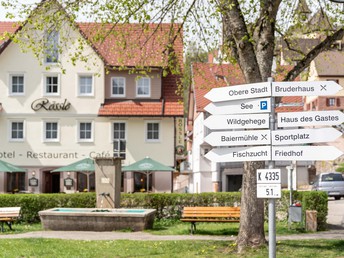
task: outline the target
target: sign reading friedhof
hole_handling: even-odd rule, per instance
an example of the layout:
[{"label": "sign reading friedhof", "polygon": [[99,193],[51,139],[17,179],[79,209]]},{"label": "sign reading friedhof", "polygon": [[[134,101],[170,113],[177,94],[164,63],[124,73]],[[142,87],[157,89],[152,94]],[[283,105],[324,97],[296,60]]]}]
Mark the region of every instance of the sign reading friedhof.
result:
[{"label": "sign reading friedhof", "polygon": [[219,102],[212,102],[205,107],[204,109],[211,114],[216,115],[230,114],[251,113],[269,113],[271,110],[271,103],[270,98],[258,98],[260,99],[238,100]]},{"label": "sign reading friedhof", "polygon": [[297,161],[316,160],[334,160],[339,157],[343,154],[340,150],[333,146],[292,146],[272,146],[272,160],[284,161],[293,160]]},{"label": "sign reading friedhof", "polygon": [[264,129],[269,128],[269,114],[255,114],[254,116],[250,114],[242,114],[240,115],[213,115],[204,120],[204,125],[210,129],[242,129],[259,128]]},{"label": "sign reading friedhof", "polygon": [[277,120],[278,127],[291,127],[304,126],[327,125],[338,125],[344,122],[344,115],[341,111],[337,110],[332,110],[330,111],[317,111],[295,112],[283,112],[277,114]]},{"label": "sign reading friedhof", "polygon": [[271,130],[247,130],[243,131],[229,131],[213,132],[208,135],[203,140],[213,146],[226,146],[231,145],[229,146],[252,145],[265,145],[271,143]]}]

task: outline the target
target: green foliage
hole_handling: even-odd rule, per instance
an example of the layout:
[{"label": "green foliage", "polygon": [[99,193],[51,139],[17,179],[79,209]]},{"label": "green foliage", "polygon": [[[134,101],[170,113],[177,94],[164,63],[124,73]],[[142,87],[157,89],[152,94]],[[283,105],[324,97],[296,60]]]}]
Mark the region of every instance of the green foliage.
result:
[{"label": "green foliage", "polygon": [[[218,192],[216,193],[202,193],[198,194],[182,193],[137,193],[133,194],[121,193],[121,208],[151,208],[157,210],[156,219],[166,219],[179,220],[184,206],[240,206],[241,192]],[[25,222],[39,222],[38,211],[59,207],[74,208],[92,208],[96,207],[96,193],[76,193],[74,194],[0,194],[0,207],[22,207],[22,216],[21,220]],[[327,194],[321,191],[301,192],[293,191],[293,200],[298,200],[302,203],[303,213],[307,210],[317,210],[317,215],[318,229],[322,230],[326,229],[326,218],[328,213],[327,204]],[[277,221],[286,221],[288,217],[289,197],[289,191],[282,191],[282,198],[276,200]],[[267,209],[268,206],[266,201],[265,214],[268,214]]]},{"label": "green foliage", "polygon": [[38,213],[39,211],[53,208],[57,207],[80,208],[90,208],[95,207],[96,197],[94,193],[77,193],[73,194],[10,194],[0,194],[0,207],[21,207],[21,221],[28,222],[30,223],[39,221],[39,217]]}]

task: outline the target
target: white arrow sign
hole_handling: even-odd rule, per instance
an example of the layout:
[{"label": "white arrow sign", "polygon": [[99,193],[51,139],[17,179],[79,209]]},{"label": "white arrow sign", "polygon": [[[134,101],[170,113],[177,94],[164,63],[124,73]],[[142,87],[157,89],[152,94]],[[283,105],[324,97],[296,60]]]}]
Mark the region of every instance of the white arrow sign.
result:
[{"label": "white arrow sign", "polygon": [[271,156],[271,150],[270,146],[257,146],[255,147],[249,147],[227,148],[215,148],[208,152],[205,156],[205,157],[214,162],[228,162],[251,161],[263,161],[270,160]]},{"label": "white arrow sign", "polygon": [[343,88],[337,83],[333,81],[299,81],[297,82],[272,82],[272,96],[315,96],[334,95]]},{"label": "white arrow sign", "polygon": [[278,161],[289,160],[303,161],[310,160],[334,160],[339,157],[344,153],[333,146],[272,146],[272,160],[280,160]]},{"label": "white arrow sign", "polygon": [[269,128],[269,114],[254,114],[256,115],[248,114],[243,114],[241,115],[213,115],[204,120],[204,125],[210,129],[247,129],[260,128],[262,129]]},{"label": "white arrow sign", "polygon": [[333,141],[343,134],[331,126],[327,128],[309,129],[304,129],[282,130],[278,130],[272,131],[272,145],[280,145],[299,144],[312,143],[325,142],[329,142]]},{"label": "white arrow sign", "polygon": [[213,102],[218,102],[231,100],[244,99],[254,98],[265,97],[271,96],[271,87],[269,82],[262,82],[264,83],[245,84],[243,85],[231,86],[216,88],[211,89],[204,97],[208,99]]},{"label": "white arrow sign", "polygon": [[249,131],[231,131],[213,132],[208,135],[203,140],[213,146],[229,146],[252,145],[262,145],[271,143],[271,137],[270,130],[253,130]]},{"label": "white arrow sign", "polygon": [[337,110],[330,111],[317,111],[295,112],[286,112],[278,113],[277,117],[278,121],[278,127],[292,127],[301,126],[324,125],[338,125],[344,122],[344,115],[341,111]]},{"label": "white arrow sign", "polygon": [[270,98],[259,98],[261,99],[243,100],[239,100],[220,102],[213,102],[207,105],[204,109],[211,114],[217,115],[224,114],[228,114],[251,113],[269,113],[271,110],[271,103]]}]

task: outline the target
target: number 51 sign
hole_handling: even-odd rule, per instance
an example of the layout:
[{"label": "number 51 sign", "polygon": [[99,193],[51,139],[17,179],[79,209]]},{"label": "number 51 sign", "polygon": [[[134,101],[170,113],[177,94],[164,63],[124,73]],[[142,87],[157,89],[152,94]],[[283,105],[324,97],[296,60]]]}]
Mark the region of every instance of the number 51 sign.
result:
[{"label": "number 51 sign", "polygon": [[257,172],[257,198],[281,198],[281,173],[280,169],[258,169]]}]

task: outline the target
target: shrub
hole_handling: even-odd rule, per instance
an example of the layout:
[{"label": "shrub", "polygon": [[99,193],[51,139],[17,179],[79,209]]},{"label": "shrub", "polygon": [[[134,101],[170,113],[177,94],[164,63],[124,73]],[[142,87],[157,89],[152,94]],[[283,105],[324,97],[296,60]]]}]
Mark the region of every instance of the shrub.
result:
[{"label": "shrub", "polygon": [[[241,192],[219,192],[217,193],[201,193],[197,194],[183,193],[137,193],[133,194],[121,193],[121,207],[126,208],[151,208],[157,210],[156,217],[158,219],[168,218],[171,219],[179,219],[181,215],[183,207],[188,206],[240,206]],[[61,207],[72,208],[91,208],[96,207],[96,193],[76,193],[72,194],[0,194],[0,207],[13,207],[20,206],[22,214],[22,221],[29,222],[39,222],[39,217],[38,212],[42,210]],[[305,214],[305,210],[317,210],[317,215],[318,229],[323,231],[326,227],[327,207],[327,194],[324,192],[313,191],[309,192],[303,192],[293,191],[293,200],[300,200],[302,204],[302,209]],[[276,200],[276,212],[278,220],[286,220],[288,216],[289,200],[289,191],[282,191],[282,197]],[[266,219],[268,214],[267,209],[268,206],[266,201],[265,209]]]}]

